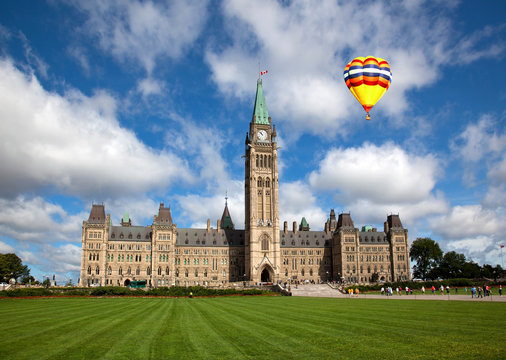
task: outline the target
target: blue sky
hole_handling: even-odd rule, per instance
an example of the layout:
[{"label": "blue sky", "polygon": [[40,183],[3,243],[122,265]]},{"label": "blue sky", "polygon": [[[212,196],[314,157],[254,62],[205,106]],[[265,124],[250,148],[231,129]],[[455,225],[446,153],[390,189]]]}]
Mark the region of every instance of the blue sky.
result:
[{"label": "blue sky", "polygon": [[[0,2],[0,252],[16,252],[38,277],[55,273],[59,282],[78,278],[82,221],[87,219],[92,203],[103,203],[116,225],[126,210],[136,225],[150,225],[161,201],[170,206],[178,227],[203,227],[209,217],[214,224],[223,211],[225,192],[236,227],[243,227],[244,212],[244,139],[251,117],[259,70],[269,70],[263,81],[268,109],[278,131],[280,176],[280,220],[290,222],[306,217],[312,230],[322,229],[331,207],[338,212],[350,211],[356,226],[371,224],[381,229],[388,213],[398,213],[412,240],[423,235],[438,240],[443,249],[457,251],[480,263],[501,264],[500,244],[505,243],[506,221],[506,99],[504,67],[506,50],[505,1],[470,2],[446,1],[341,2],[337,1],[238,1],[52,1]],[[389,90],[371,111],[372,121],[366,121],[361,107],[341,79],[344,67],[353,57],[369,55],[385,58],[392,65],[393,81]]]}]

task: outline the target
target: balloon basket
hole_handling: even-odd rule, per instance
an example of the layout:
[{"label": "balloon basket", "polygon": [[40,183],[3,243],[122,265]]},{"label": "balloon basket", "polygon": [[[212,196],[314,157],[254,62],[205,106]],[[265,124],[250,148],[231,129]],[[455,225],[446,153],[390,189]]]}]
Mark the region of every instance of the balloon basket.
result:
[{"label": "balloon basket", "polygon": [[366,116],[366,120],[371,120],[371,117],[369,113],[367,113]]}]

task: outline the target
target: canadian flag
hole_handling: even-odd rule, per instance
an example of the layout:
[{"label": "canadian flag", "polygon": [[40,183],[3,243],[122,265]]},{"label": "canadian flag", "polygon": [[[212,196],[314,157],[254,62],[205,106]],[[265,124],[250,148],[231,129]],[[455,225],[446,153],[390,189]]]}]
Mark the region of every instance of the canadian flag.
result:
[{"label": "canadian flag", "polygon": [[264,70],[266,71],[261,71],[260,74],[261,76],[268,73],[268,70]]}]

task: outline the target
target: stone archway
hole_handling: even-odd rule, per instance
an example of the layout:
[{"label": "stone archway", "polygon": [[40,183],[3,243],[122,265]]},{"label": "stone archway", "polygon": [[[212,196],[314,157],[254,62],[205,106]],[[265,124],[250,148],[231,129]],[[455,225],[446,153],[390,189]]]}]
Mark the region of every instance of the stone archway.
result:
[{"label": "stone archway", "polygon": [[126,287],[129,286],[130,282],[130,279],[126,279],[124,282],[124,286]]},{"label": "stone archway", "polygon": [[260,273],[260,281],[263,283],[272,283],[274,280],[274,273],[272,269],[268,264],[267,266],[266,264]]}]

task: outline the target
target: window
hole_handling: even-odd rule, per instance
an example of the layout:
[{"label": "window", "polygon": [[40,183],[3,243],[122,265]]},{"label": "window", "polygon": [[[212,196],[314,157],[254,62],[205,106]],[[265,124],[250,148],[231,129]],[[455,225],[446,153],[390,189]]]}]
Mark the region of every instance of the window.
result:
[{"label": "window", "polygon": [[121,275],[122,275],[122,268],[120,267],[118,271],[118,274]]},{"label": "window", "polygon": [[207,269],[205,269],[204,272],[204,277],[207,277]]},{"label": "window", "polygon": [[259,188],[263,186],[262,178],[260,176],[257,181],[257,185]]},{"label": "window", "polygon": [[185,269],[185,277],[188,277],[188,269]]},{"label": "window", "polygon": [[140,270],[138,266],[136,270],[136,275],[140,275]]},{"label": "window", "polygon": [[195,271],[194,276],[197,277],[198,277],[198,271],[196,268]]},{"label": "window", "polygon": [[270,180],[271,179],[267,178],[266,177],[265,184],[266,187],[270,187]]},{"label": "window", "polygon": [[225,279],[226,276],[226,272],[227,271],[223,270],[222,275]]},{"label": "window", "polygon": [[99,267],[97,266],[95,270],[96,275],[99,275],[100,271],[99,272]]},{"label": "window", "polygon": [[262,240],[261,247],[262,250],[265,251],[269,250],[269,238],[266,236],[264,236]]},{"label": "window", "polygon": [[112,270],[111,267],[108,267],[108,272],[107,270],[109,276],[110,275],[112,274]]},{"label": "window", "polygon": [[131,275],[131,269],[129,266],[127,270],[127,275]]},{"label": "window", "polygon": [[161,267],[158,267],[158,272],[157,270],[158,275],[161,275],[162,274],[162,270]]},{"label": "window", "polygon": [[87,270],[88,275],[91,275],[91,266],[89,266]]},{"label": "window", "polygon": [[165,270],[165,274],[168,275],[169,275],[169,270],[168,265]]},{"label": "window", "polygon": [[151,270],[149,266],[146,270],[146,274],[149,275],[151,275]]}]

